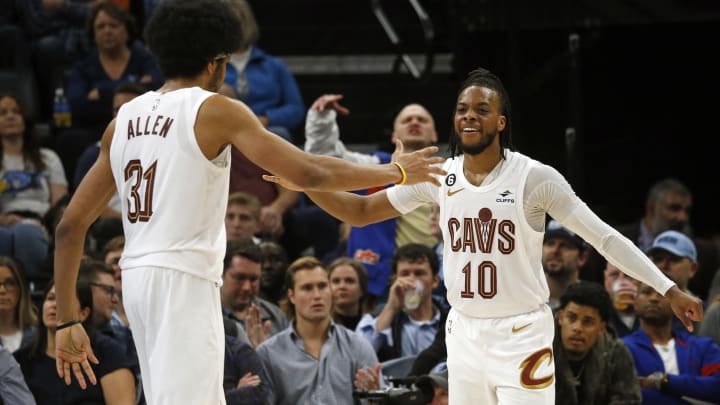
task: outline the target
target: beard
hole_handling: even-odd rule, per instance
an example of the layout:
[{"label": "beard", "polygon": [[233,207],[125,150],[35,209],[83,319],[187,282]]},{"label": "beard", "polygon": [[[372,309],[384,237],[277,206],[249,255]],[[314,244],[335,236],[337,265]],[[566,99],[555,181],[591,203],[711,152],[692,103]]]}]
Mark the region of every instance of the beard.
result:
[{"label": "beard", "polygon": [[460,146],[461,151],[465,154],[472,155],[477,155],[481,153],[485,150],[492,144],[494,140],[497,135],[497,131],[493,131],[492,133],[488,133],[485,137],[474,143],[470,144],[463,143],[462,139],[456,131],[453,135],[456,141],[456,144]]}]

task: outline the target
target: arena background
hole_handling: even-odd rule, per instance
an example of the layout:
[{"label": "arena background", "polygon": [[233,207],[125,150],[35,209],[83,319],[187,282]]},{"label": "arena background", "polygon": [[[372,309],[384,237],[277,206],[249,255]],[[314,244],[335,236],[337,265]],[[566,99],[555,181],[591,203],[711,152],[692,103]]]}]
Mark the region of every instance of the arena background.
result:
[{"label": "arena background", "polygon": [[[344,93],[351,115],[339,118],[343,140],[358,150],[374,148],[392,149],[388,136],[392,118],[402,104],[414,100],[426,105],[436,117],[441,144],[447,142],[457,88],[467,71],[481,65],[499,74],[510,91],[513,104],[514,142],[519,150],[553,166],[567,176],[578,193],[602,216],[612,223],[628,222],[642,215],[645,193],[654,180],[673,175],[688,185],[695,195],[692,223],[697,234],[710,235],[720,232],[720,218],[716,210],[718,146],[718,53],[720,42],[720,3],[708,0],[609,0],[605,1],[461,0],[361,1],[299,0],[253,0],[252,4],[261,29],[260,47],[283,58],[295,74],[307,106],[324,92]],[[432,36],[425,32],[414,3],[423,9],[432,28]],[[399,57],[406,54],[418,69],[419,79],[412,76]],[[385,18],[399,39],[393,44],[377,16]],[[568,127],[574,129],[575,143],[567,142]],[[426,69],[428,55],[432,55],[432,69]],[[295,136],[302,144],[302,131],[296,131]]]}]

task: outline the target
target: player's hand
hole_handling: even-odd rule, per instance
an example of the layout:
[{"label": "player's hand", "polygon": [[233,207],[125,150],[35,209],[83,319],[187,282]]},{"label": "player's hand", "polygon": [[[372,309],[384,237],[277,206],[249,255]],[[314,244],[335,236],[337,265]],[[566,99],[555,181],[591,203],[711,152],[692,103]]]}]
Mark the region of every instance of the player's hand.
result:
[{"label": "player's hand", "polygon": [[362,368],[357,371],[355,376],[354,385],[357,390],[363,391],[378,390],[381,388],[380,379],[380,372],[381,366],[378,362],[375,367],[368,367]]},{"label": "player's hand", "polygon": [[342,115],[348,115],[350,110],[338,103],[340,99],[341,100],[344,96],[341,94],[325,94],[320,97],[314,101],[310,108],[311,110],[315,110],[319,112],[322,112],[329,108],[333,109],[338,113]]},{"label": "player's hand", "polygon": [[680,290],[677,286],[673,286],[666,294],[666,296],[670,301],[671,306],[676,316],[680,319],[687,329],[688,331],[693,332],[693,326],[692,321],[701,321],[703,318],[703,308],[701,300],[686,293]]},{"label": "player's hand", "polygon": [[98,358],[96,358],[90,345],[89,338],[81,323],[57,331],[55,339],[56,347],[56,369],[59,377],[64,379],[66,385],[70,385],[72,380],[71,376],[74,374],[81,388],[86,390],[87,386],[85,378],[85,374],[92,385],[97,385],[97,380],[89,362],[90,360],[95,364],[99,364]]},{"label": "player's hand", "polygon": [[400,164],[405,171],[406,176],[406,180],[404,184],[408,185],[425,182],[430,182],[436,186],[441,186],[440,182],[436,176],[444,176],[448,173],[442,169],[439,164],[443,163],[445,159],[439,156],[431,156],[439,151],[438,146],[430,146],[413,152],[405,153],[402,141],[396,140],[395,142],[396,148],[392,155],[392,161]]}]

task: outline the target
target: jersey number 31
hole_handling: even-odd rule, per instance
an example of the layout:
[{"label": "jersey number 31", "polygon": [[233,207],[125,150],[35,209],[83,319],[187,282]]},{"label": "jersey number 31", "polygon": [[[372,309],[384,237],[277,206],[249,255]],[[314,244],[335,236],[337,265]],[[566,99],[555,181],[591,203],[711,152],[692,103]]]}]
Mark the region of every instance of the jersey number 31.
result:
[{"label": "jersey number 31", "polygon": [[128,208],[127,213],[128,220],[132,223],[141,222],[148,222],[153,213],[153,199],[154,183],[158,161],[154,161],[148,168],[143,168],[142,164],[140,160],[135,159],[129,161],[124,170],[124,178],[126,182],[134,177],[134,182],[131,187],[129,195],[127,199]]}]

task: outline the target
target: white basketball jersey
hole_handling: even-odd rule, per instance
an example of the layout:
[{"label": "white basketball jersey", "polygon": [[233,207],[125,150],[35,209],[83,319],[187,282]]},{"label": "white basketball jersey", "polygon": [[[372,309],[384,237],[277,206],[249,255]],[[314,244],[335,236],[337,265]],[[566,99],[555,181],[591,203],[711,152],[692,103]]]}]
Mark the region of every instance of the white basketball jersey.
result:
[{"label": "white basketball jersey", "polygon": [[548,301],[549,292],[541,263],[543,233],[533,230],[527,222],[523,207],[523,193],[528,172],[536,162],[520,153],[506,151],[506,159],[498,175],[488,184],[475,186],[468,182],[463,173],[463,156],[447,160],[443,168],[449,173],[439,190],[440,220],[444,241],[443,264],[449,303],[458,311],[467,316],[485,318],[494,318],[520,314],[536,310]]},{"label": "white basketball jersey", "polygon": [[116,118],[114,134],[110,148],[111,167],[122,205],[123,227],[126,241],[120,265],[123,270],[149,266],[170,268],[187,272],[212,281],[220,282],[226,242],[226,235],[224,223],[229,187],[230,146],[211,162],[204,156],[197,142],[194,127],[198,111],[203,102],[213,93],[194,87],[161,94],[151,91],[139,96],[122,106]]}]

